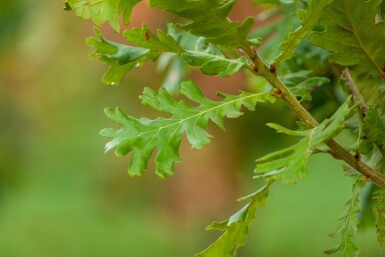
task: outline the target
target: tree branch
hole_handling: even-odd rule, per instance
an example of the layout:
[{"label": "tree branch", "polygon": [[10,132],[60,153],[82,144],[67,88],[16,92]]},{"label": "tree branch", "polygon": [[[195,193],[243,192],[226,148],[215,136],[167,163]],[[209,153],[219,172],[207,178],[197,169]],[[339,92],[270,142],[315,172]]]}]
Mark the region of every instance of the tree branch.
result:
[{"label": "tree branch", "polygon": [[[250,69],[254,74],[262,76],[273,86],[289,107],[301,121],[311,125],[313,127],[317,127],[319,124],[315,119],[300,103],[295,96],[291,93],[287,87],[277,76],[277,67],[273,66],[268,67],[254,49],[250,48],[244,48],[244,50],[254,64],[254,67],[250,67]],[[336,158],[344,161],[374,183],[379,186],[385,185],[385,176],[384,176],[364,163],[358,158],[356,158],[352,155],[334,140],[328,140],[326,143],[332,152],[332,156]]]},{"label": "tree branch", "polygon": [[368,108],[364,100],[355,83],[350,73],[348,68],[347,68],[342,71],[342,77],[346,82],[348,86],[348,90],[349,92],[352,96],[355,103],[359,103],[359,107],[360,113],[362,120],[365,118],[368,110]]}]

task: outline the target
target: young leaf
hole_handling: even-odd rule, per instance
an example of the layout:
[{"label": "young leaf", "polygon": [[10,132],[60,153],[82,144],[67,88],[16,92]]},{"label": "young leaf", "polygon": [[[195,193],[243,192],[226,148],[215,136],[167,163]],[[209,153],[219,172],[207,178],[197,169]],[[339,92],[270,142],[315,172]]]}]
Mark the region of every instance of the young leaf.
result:
[{"label": "young leaf", "polygon": [[105,22],[109,22],[114,30],[118,33],[120,29],[119,23],[121,14],[123,15],[123,20],[125,24],[129,23],[131,19],[131,15],[133,8],[142,0],[67,0],[66,2],[71,8],[75,13],[78,16],[85,19],[91,19],[95,24],[99,26]]},{"label": "young leaf", "polygon": [[269,181],[269,183],[246,199],[251,199],[251,201],[235,214],[225,221],[219,222],[213,222],[206,230],[217,230],[224,231],[221,237],[217,240],[205,250],[195,255],[195,257],[235,257],[239,248],[244,245],[247,237],[249,228],[255,216],[256,207],[264,205],[269,192],[270,187],[273,181]]},{"label": "young leaf", "polygon": [[337,253],[343,257],[354,257],[358,256],[360,250],[356,246],[353,241],[353,239],[357,232],[357,226],[359,222],[357,216],[357,215],[361,209],[361,205],[359,197],[361,190],[364,186],[365,182],[360,179],[354,184],[351,197],[346,204],[347,208],[340,218],[343,222],[341,228],[330,236],[337,237],[341,237],[341,242],[335,247],[329,250],[323,251],[329,255]]},{"label": "young leaf", "polygon": [[373,201],[374,199],[374,204],[373,211],[376,217],[376,223],[378,240],[380,243],[383,250],[385,251],[385,189],[384,187],[379,189],[374,193]]},{"label": "young leaf", "polygon": [[223,1],[211,0],[194,1],[188,0],[171,1],[167,0],[150,0],[151,6],[163,9],[167,11],[188,19],[192,21],[192,22],[186,25],[182,26],[183,29],[196,35],[206,37],[207,42],[232,47],[238,47],[247,46],[253,42],[248,42],[246,38],[254,22],[253,17],[249,17],[242,23],[236,22],[232,22],[227,18],[236,0],[227,0]]},{"label": "young leaf", "polygon": [[[130,46],[112,42],[103,38],[99,30],[95,30],[96,36],[100,39],[90,38],[87,39],[87,43],[96,49],[92,56],[97,57],[102,61],[110,64],[110,68],[103,77],[103,82],[108,85],[115,85],[119,84],[123,77],[128,72],[134,67],[142,63],[147,60],[155,60],[163,53],[175,53],[180,55],[186,62],[192,66],[198,66],[205,74],[212,75],[217,75],[223,77],[229,76],[237,72],[249,64],[249,60],[245,57],[240,57],[236,59],[230,59],[220,50],[214,44],[206,44],[203,38],[198,38],[195,50],[185,50],[172,36],[167,34],[161,30],[157,30],[157,37],[145,25],[141,28],[135,28],[125,31],[124,35],[128,41],[135,44],[139,47]],[[179,40],[186,34],[178,34]]]},{"label": "young leaf", "polygon": [[[347,0],[334,1],[324,12],[320,22],[326,27],[324,31],[311,33],[310,42],[332,52],[329,56],[329,61],[346,66],[352,66],[352,70],[359,76],[365,76],[376,77],[385,78],[385,70],[383,69],[385,62],[385,47],[377,47],[384,44],[385,36],[385,22],[376,23],[375,18],[380,4],[383,0],[359,0],[355,1]],[[369,81],[369,85],[373,85],[373,81]],[[377,75],[371,75],[375,70]]]},{"label": "young leaf", "polygon": [[353,108],[349,108],[347,100],[330,119],[326,119],[316,128],[306,130],[294,131],[284,128],[276,124],[267,124],[271,127],[282,133],[290,135],[304,137],[297,144],[267,155],[257,160],[257,166],[255,172],[261,174],[254,177],[268,177],[274,179],[282,179],[284,183],[296,183],[307,177],[308,172],[306,167],[307,161],[311,154],[326,141],[332,138],[340,131],[344,128],[344,123],[351,113]]},{"label": "young leaf", "polygon": [[158,149],[155,160],[156,166],[156,172],[159,176],[163,177],[174,174],[174,163],[180,161],[179,150],[179,146],[183,133],[186,133],[187,137],[193,148],[201,148],[206,144],[210,142],[210,136],[205,130],[210,120],[217,124],[220,128],[224,129],[223,121],[224,117],[233,118],[239,117],[242,113],[240,110],[243,105],[250,110],[254,110],[256,102],[274,102],[275,98],[269,93],[252,93],[242,92],[237,96],[228,95],[222,94],[223,100],[217,102],[207,99],[200,90],[193,82],[183,82],[181,86],[181,93],[191,100],[199,104],[196,108],[184,101],[175,101],[164,88],[161,88],[158,93],[149,88],[145,88],[143,95],[141,96],[142,104],[147,105],[155,109],[171,115],[171,118],[158,118],[153,120],[145,118],[137,119],[126,115],[118,108],[115,109],[109,108],[105,111],[107,116],[120,125],[122,125],[122,129],[105,129],[101,131],[101,135],[113,138],[106,146],[106,151],[116,147],[116,154],[121,155],[125,155],[132,151],[133,155],[129,167],[129,173],[132,175],[141,175],[143,171],[147,168],[147,164],[152,153],[156,148]]},{"label": "young leaf", "polygon": [[299,9],[297,13],[301,21],[301,26],[294,31],[290,32],[286,40],[282,42],[279,48],[281,52],[275,61],[275,65],[282,61],[289,59],[294,56],[294,52],[296,48],[299,44],[302,39],[309,34],[318,20],[321,16],[325,8],[335,0],[310,0],[307,6],[307,10]]},{"label": "young leaf", "polygon": [[103,77],[103,82],[108,85],[115,85],[119,84],[127,72],[137,65],[149,59],[156,59],[160,53],[152,52],[148,49],[139,47],[135,47],[121,44],[109,41],[103,38],[103,37],[98,29],[95,29],[95,33],[100,41],[96,39],[91,37],[87,38],[87,44],[95,48],[95,52],[91,55],[94,57],[99,58],[100,61],[108,63],[110,66],[108,70]]}]

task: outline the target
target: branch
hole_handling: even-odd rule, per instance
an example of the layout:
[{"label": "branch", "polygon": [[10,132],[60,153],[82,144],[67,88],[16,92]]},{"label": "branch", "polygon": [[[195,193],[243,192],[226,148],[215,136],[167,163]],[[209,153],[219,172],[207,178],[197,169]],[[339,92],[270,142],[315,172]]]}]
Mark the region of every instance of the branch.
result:
[{"label": "branch", "polygon": [[351,94],[355,103],[359,103],[359,107],[361,118],[364,119],[367,113],[368,109],[368,108],[364,100],[355,83],[350,73],[348,68],[347,68],[342,71],[342,77],[346,82],[348,86],[348,90],[350,94]]},{"label": "branch", "polygon": [[[250,69],[254,74],[262,76],[275,88],[277,94],[279,94],[289,107],[302,122],[309,124],[313,127],[317,127],[319,124],[311,114],[305,109],[282,81],[277,77],[277,67],[273,66],[268,67],[254,49],[250,48],[244,48],[244,50],[254,64],[254,67],[250,67]],[[359,159],[352,155],[334,140],[328,140],[326,143],[330,149],[334,158],[343,160],[367,178],[377,185],[381,187],[385,184],[385,176],[368,166]]]}]

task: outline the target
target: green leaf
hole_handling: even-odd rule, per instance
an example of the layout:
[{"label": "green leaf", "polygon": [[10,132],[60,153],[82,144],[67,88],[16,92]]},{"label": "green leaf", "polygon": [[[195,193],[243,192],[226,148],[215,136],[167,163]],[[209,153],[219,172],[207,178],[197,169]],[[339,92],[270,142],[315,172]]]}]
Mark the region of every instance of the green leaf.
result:
[{"label": "green leaf", "polygon": [[376,224],[378,240],[380,243],[383,250],[385,251],[385,187],[378,189],[374,194],[373,200],[374,200],[373,212],[374,212],[376,219]]},{"label": "green leaf", "polygon": [[[361,76],[367,78],[362,84],[358,84],[360,90],[364,87],[375,88],[375,84],[384,84],[385,72],[383,69],[385,62],[385,48],[381,47],[385,40],[385,22],[376,23],[375,18],[380,4],[383,0],[359,0],[355,1],[347,0],[339,0],[330,5],[324,12],[320,21],[326,29],[322,32],[313,32],[310,37],[310,42],[332,52],[329,56],[329,61],[346,66],[351,66],[351,69],[358,79],[357,81],[362,80]],[[373,81],[378,79],[382,81]],[[375,93],[376,89],[371,92]]]},{"label": "green leaf", "polygon": [[286,85],[294,96],[301,98],[301,101],[308,101],[312,100],[311,93],[314,89],[330,82],[329,78],[323,77],[310,77],[311,71],[303,70],[298,72],[290,73],[281,77],[282,82]]},{"label": "green leaf", "polygon": [[221,237],[217,240],[205,250],[195,255],[197,257],[235,257],[239,248],[245,244],[249,229],[250,226],[255,216],[256,207],[264,205],[269,192],[270,187],[273,182],[271,180],[269,183],[246,199],[250,199],[251,201],[235,214],[225,221],[219,222],[213,222],[206,230],[217,230],[224,231]]},{"label": "green leaf", "polygon": [[165,0],[150,0],[151,6],[163,9],[167,11],[188,19],[192,21],[192,22],[186,25],[182,26],[183,29],[196,35],[206,37],[207,42],[232,47],[237,47],[248,46],[250,42],[247,41],[247,36],[254,22],[253,18],[249,17],[242,23],[229,21],[228,16],[236,0],[227,0],[223,1],[215,0],[204,0],[200,1],[186,0],[173,1]]},{"label": "green leaf", "polygon": [[287,39],[281,43],[280,48],[281,52],[275,60],[275,65],[282,61],[289,59],[294,56],[296,47],[298,46],[301,40],[311,32],[314,26],[323,13],[324,9],[335,0],[312,0],[308,2],[307,10],[300,9],[296,12],[299,17],[301,22],[301,26],[294,31],[289,33]]},{"label": "green leaf", "polygon": [[95,52],[90,56],[97,58],[101,61],[109,64],[110,67],[103,77],[103,82],[108,85],[115,85],[119,84],[127,72],[137,65],[149,59],[156,59],[159,55],[158,53],[152,52],[148,49],[137,47],[130,46],[117,43],[109,41],[103,38],[103,37],[98,29],[95,29],[95,33],[99,40],[92,38],[87,38],[87,44],[95,48]]},{"label": "green leaf", "polygon": [[123,20],[125,24],[129,24],[131,18],[131,14],[133,9],[141,0],[67,0],[66,2],[74,11],[76,15],[82,18],[87,19],[91,19],[95,24],[99,26],[108,21],[116,32],[119,32],[120,28],[119,21],[120,23],[120,16],[123,15]]},{"label": "green leaf", "polygon": [[354,185],[351,197],[346,204],[347,208],[340,218],[343,223],[339,230],[330,236],[337,237],[341,237],[341,242],[335,247],[329,250],[324,251],[324,253],[329,255],[337,253],[342,257],[357,257],[360,251],[354,243],[353,239],[357,232],[357,226],[359,222],[357,215],[361,209],[361,205],[359,197],[360,195],[361,189],[365,186],[365,182],[360,179],[358,179]]},{"label": "green leaf", "polygon": [[186,33],[182,34],[175,34],[171,36],[159,29],[156,36],[151,32],[145,24],[140,28],[133,28],[124,32],[125,38],[139,47],[130,46],[112,42],[103,38],[99,30],[94,30],[98,39],[92,38],[87,38],[87,43],[96,49],[92,56],[98,58],[103,62],[110,64],[109,69],[103,78],[103,82],[108,85],[115,85],[119,84],[126,73],[136,66],[148,60],[155,60],[163,53],[174,53],[179,54],[190,66],[198,66],[205,74],[226,77],[235,73],[247,66],[251,62],[245,57],[240,57],[236,59],[228,58],[219,48],[212,44],[207,44],[203,38],[197,38],[195,49],[191,50],[186,50],[175,40],[173,36],[177,37],[181,42],[184,36],[188,36]]},{"label": "green leaf", "polygon": [[123,34],[129,43],[130,42],[136,45],[150,50],[158,53],[167,52],[181,53],[184,52],[183,48],[176,42],[174,38],[166,33],[159,29],[158,28],[156,37],[148,28],[146,24],[142,24],[142,28],[134,28],[129,30],[125,30]]},{"label": "green leaf", "polygon": [[186,133],[187,137],[193,148],[201,148],[206,144],[210,142],[210,136],[205,130],[210,119],[224,130],[223,117],[236,118],[242,115],[241,108],[243,106],[250,110],[254,110],[256,102],[274,102],[275,98],[269,93],[252,93],[242,92],[237,96],[221,94],[224,99],[220,101],[212,101],[206,98],[200,90],[193,82],[183,82],[181,86],[181,93],[191,100],[199,104],[196,108],[184,101],[175,101],[164,88],[161,88],[158,93],[149,88],[145,88],[143,95],[141,96],[142,104],[147,105],[157,110],[171,115],[171,118],[158,118],[153,120],[145,118],[137,119],[126,115],[118,108],[114,109],[110,108],[106,109],[106,115],[115,122],[123,127],[120,129],[105,129],[101,131],[101,135],[113,138],[106,146],[106,151],[116,147],[116,155],[125,155],[130,152],[134,152],[129,167],[129,173],[132,175],[141,175],[143,171],[147,168],[147,164],[153,151],[157,148],[157,152],[155,161],[156,165],[156,172],[159,176],[163,177],[174,174],[174,163],[180,161],[179,150],[179,146],[183,133]]},{"label": "green leaf", "polygon": [[304,137],[297,144],[267,155],[257,160],[257,166],[255,172],[261,174],[256,176],[256,178],[263,177],[268,177],[274,179],[282,179],[284,183],[296,183],[307,177],[308,173],[306,166],[309,157],[318,147],[322,146],[324,142],[331,139],[344,128],[344,122],[350,115],[353,108],[349,108],[347,100],[330,119],[326,119],[317,127],[312,129],[295,131],[284,128],[276,124],[267,124],[279,132],[294,136]]},{"label": "green leaf", "polygon": [[267,16],[261,21],[265,21],[266,25],[253,32],[249,37],[257,38],[261,38],[265,39],[265,43],[261,45],[258,52],[262,56],[264,60],[269,63],[273,63],[275,59],[281,52],[277,46],[281,44],[286,38],[288,34],[300,25],[298,20],[295,15],[290,15],[298,9],[297,8],[296,4],[281,6],[277,9],[273,4],[272,6],[273,10],[275,10],[272,14],[270,9]]},{"label": "green leaf", "polygon": [[235,59],[230,59],[225,56],[215,45],[206,45],[204,39],[205,38],[200,38],[197,43],[196,49],[193,51],[187,51],[183,54],[183,58],[187,61],[187,63],[193,66],[199,66],[203,73],[210,75],[218,75],[221,77],[227,77],[239,71],[248,64],[248,60],[246,57],[242,57]]}]

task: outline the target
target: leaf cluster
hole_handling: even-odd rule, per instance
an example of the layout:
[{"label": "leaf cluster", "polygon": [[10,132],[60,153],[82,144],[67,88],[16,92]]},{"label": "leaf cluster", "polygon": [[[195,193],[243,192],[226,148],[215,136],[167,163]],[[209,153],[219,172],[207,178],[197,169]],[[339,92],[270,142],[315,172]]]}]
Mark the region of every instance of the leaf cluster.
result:
[{"label": "leaf cluster", "polygon": [[[162,70],[170,69],[161,89],[144,88],[141,98],[142,104],[160,112],[160,117],[154,119],[133,117],[124,113],[121,108],[107,108],[104,113],[120,127],[101,130],[101,134],[110,138],[105,150],[115,149],[115,153],[120,156],[132,154],[128,169],[130,175],[139,176],[146,170],[151,156],[155,154],[155,173],[163,178],[174,174],[174,164],[180,162],[179,146],[184,134],[193,148],[201,148],[210,142],[212,136],[205,130],[211,122],[224,129],[224,118],[236,118],[243,114],[243,108],[253,112],[258,103],[275,103],[277,99],[283,99],[299,120],[299,128],[294,131],[269,122],[268,126],[280,132],[300,139],[293,145],[258,158],[254,178],[264,178],[268,183],[255,193],[245,198],[250,201],[241,210],[223,222],[215,222],[207,229],[224,231],[222,236],[196,257],[226,257],[236,256],[238,249],[244,244],[257,207],[264,204],[273,181],[280,180],[288,184],[300,182],[308,176],[307,162],[311,155],[320,152],[327,152],[351,165],[353,173],[371,174],[380,179],[380,186],[385,183],[380,174],[364,163],[381,170],[384,162],[385,152],[384,98],[385,86],[385,48],[381,47],[385,41],[385,2],[381,0],[253,0],[266,11],[256,18],[267,21],[268,25],[254,29],[254,17],[246,17],[241,21],[234,21],[229,18],[236,0],[182,0],[178,1],[160,0],[149,0],[149,6],[179,16],[184,21],[179,24],[167,23],[167,30],[157,29],[155,33],[145,24],[139,28],[129,28],[122,33],[127,43],[118,43],[106,39],[96,27],[95,36],[87,39],[87,44],[94,48],[92,56],[108,64],[109,68],[102,79],[106,85],[116,85],[121,83],[125,75],[135,67],[140,67],[147,61],[157,62]],[[140,0],[67,0],[65,10],[72,10],[81,18],[90,19],[98,26],[108,22],[116,32],[120,32],[120,17],[127,26],[130,21],[132,12]],[[243,91],[237,95],[219,94],[222,98],[219,102],[208,99],[194,82],[188,80],[188,69],[199,68],[202,73],[213,76],[227,77],[242,71],[252,78],[254,91],[247,92]],[[365,183],[361,177],[357,177],[346,211],[341,217],[342,226],[334,235],[340,237],[341,241],[336,247],[324,252],[343,256],[357,256],[360,252],[353,242],[358,223],[357,214],[361,209],[360,193]],[[375,192],[373,212],[376,217],[378,237],[381,246],[385,245],[385,224],[384,189]],[[341,146],[333,140],[341,131],[349,129],[358,136],[355,146]],[[348,83],[351,90],[341,93],[341,75],[343,68],[351,73]],[[174,93],[180,93],[184,100],[176,100]],[[301,104],[313,109],[313,116]],[[356,151],[355,158],[347,149]],[[172,74],[176,72],[178,76],[173,81]]]}]

